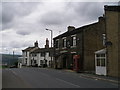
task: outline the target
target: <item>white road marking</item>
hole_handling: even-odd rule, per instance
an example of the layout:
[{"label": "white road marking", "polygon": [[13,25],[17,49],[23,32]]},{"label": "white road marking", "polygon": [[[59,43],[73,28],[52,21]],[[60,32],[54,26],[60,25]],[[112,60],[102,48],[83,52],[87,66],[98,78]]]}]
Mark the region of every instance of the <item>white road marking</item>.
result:
[{"label": "white road marking", "polygon": [[18,76],[18,74],[14,71],[10,69],[9,69],[14,75]]},{"label": "white road marking", "polygon": [[81,86],[71,83],[66,81],[58,78],[54,78],[58,80],[66,83],[74,86],[79,88]]},{"label": "white road marking", "polygon": [[[66,83],[74,86],[79,88],[80,86],[66,81],[58,78],[53,77],[58,80]],[[46,76],[51,77],[51,76],[42,72],[40,73]],[[61,73],[61,71],[58,72]]]}]

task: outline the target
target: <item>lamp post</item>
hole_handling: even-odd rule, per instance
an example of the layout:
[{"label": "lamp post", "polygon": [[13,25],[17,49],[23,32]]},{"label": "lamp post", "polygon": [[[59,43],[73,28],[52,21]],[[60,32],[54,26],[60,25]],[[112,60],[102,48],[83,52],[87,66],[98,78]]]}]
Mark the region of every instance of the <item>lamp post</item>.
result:
[{"label": "lamp post", "polygon": [[46,30],[51,32],[51,49],[52,47],[52,39],[53,31],[49,29],[46,29]]},{"label": "lamp post", "polygon": [[[46,30],[51,32],[51,50],[52,48],[52,41],[53,31],[49,29],[46,29]],[[52,66],[52,53],[51,55],[51,68]],[[52,49],[52,51],[51,54],[53,51]]]}]

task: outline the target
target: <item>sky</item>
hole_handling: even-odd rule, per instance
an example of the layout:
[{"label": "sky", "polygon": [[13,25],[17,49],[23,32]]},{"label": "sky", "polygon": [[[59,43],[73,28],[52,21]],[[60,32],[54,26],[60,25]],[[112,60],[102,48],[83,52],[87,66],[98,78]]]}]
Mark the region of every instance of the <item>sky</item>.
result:
[{"label": "sky", "polygon": [[[9,1],[4,1],[0,2],[0,27],[1,31],[0,29],[0,53],[8,54],[12,54],[13,50],[15,54],[22,54],[22,50],[28,47],[29,47],[33,46],[35,41],[37,40],[40,48],[44,48],[46,38],[50,39],[49,40],[49,44],[51,43],[50,32],[45,30],[46,28],[52,30],[53,32],[53,37],[55,37],[67,31],[67,27],[69,26],[73,26],[76,28],[93,23],[97,22],[98,21],[98,17],[103,16],[104,12],[104,5],[113,5],[117,3],[115,2],[92,2],[66,1],[62,0],[58,2],[50,0],[48,1],[42,1],[44,0],[33,2],[32,0],[32,2],[28,0],[26,2],[25,0],[21,1],[19,0],[11,2],[8,0]],[[96,0],[98,1],[100,0]]]}]

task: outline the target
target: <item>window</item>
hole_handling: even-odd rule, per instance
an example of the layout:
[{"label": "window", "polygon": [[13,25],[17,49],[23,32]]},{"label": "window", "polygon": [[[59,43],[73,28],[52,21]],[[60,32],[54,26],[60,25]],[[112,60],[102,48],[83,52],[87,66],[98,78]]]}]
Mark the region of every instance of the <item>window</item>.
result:
[{"label": "window", "polygon": [[43,64],[43,60],[40,60],[40,64],[42,65]]},{"label": "window", "polygon": [[75,35],[70,37],[72,37],[72,45],[73,47],[76,46],[76,36]]},{"label": "window", "polygon": [[33,57],[37,56],[37,54],[32,54]]},{"label": "window", "polygon": [[52,52],[50,50],[49,55],[50,58],[52,56]]},{"label": "window", "polygon": [[101,66],[105,66],[105,59],[103,59],[105,58],[101,59]]},{"label": "window", "polygon": [[27,64],[27,57],[25,60],[25,64]]},{"label": "window", "polygon": [[45,55],[45,53],[43,52],[41,52],[41,57],[44,57]]},{"label": "window", "polygon": [[27,52],[25,52],[25,56],[27,57]]},{"label": "window", "polygon": [[97,62],[97,66],[105,66],[105,58],[106,58],[105,54],[97,54],[96,57]]},{"label": "window", "polygon": [[59,39],[57,39],[56,42],[56,48],[59,48]]},{"label": "window", "polygon": [[101,57],[105,57],[105,54],[101,54],[100,53]]},{"label": "window", "polygon": [[97,66],[100,66],[100,59],[97,59]]},{"label": "window", "polygon": [[50,52],[48,50],[46,53],[47,56],[50,56]]},{"label": "window", "polygon": [[63,38],[63,46],[65,49],[66,45],[66,38]]},{"label": "window", "polygon": [[37,63],[35,59],[34,62],[35,65]]}]

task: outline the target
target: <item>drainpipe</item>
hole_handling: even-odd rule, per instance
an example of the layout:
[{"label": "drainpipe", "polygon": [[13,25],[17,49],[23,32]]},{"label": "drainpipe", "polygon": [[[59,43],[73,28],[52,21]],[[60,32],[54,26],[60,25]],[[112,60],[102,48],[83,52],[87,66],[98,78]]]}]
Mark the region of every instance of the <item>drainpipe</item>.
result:
[{"label": "drainpipe", "polygon": [[82,30],[82,72],[84,69],[84,30]]}]

